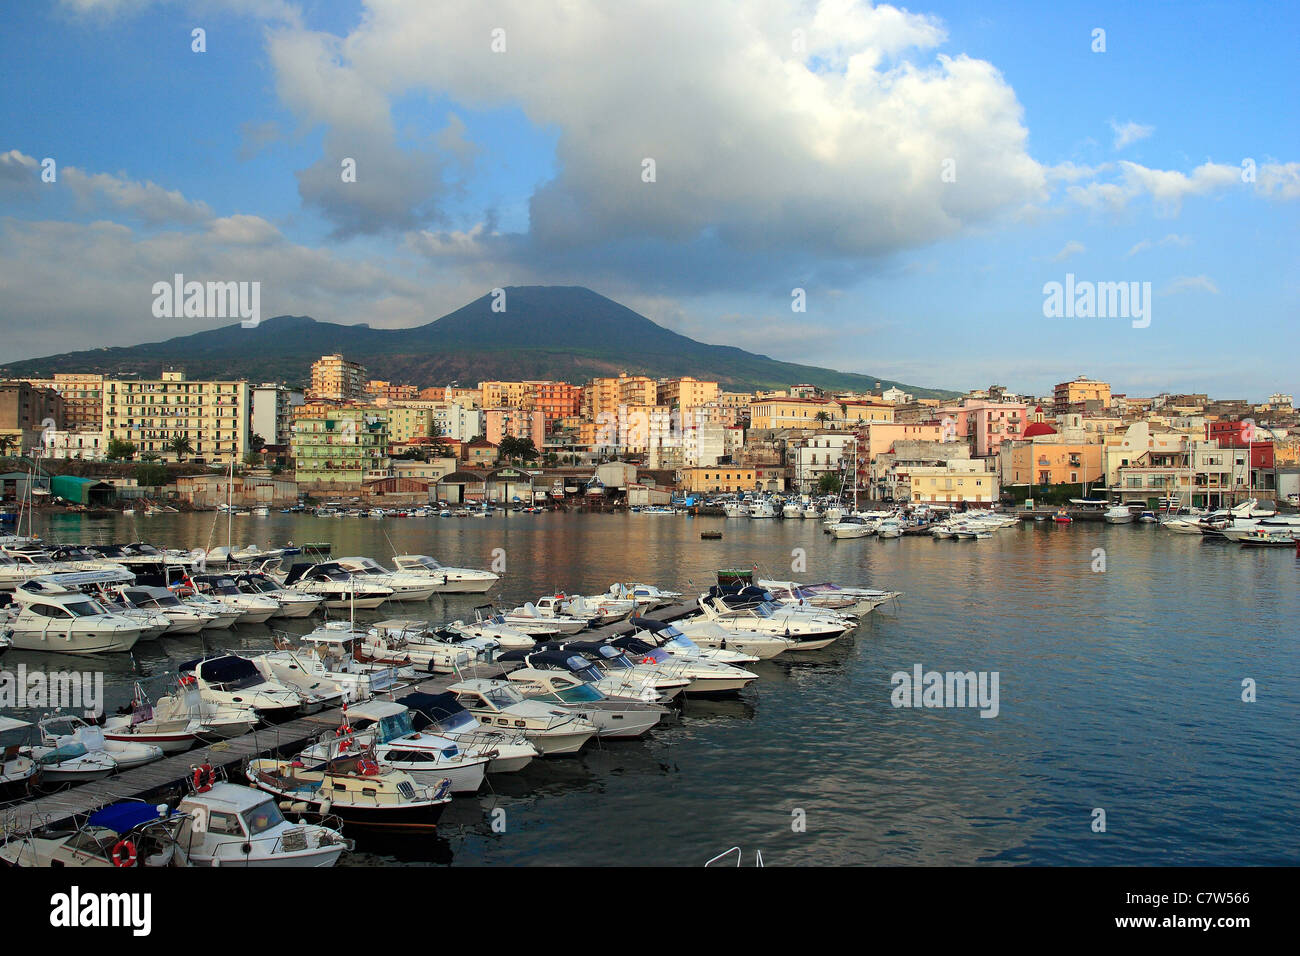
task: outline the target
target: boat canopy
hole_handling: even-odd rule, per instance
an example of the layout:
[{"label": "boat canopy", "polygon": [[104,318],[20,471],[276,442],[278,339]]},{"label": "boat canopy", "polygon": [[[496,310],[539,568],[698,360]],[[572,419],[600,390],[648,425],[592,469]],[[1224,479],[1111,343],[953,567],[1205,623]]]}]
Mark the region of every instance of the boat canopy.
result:
[{"label": "boat canopy", "polygon": [[165,814],[160,815],[156,806],[140,802],[122,802],[109,805],[91,814],[88,818],[89,825],[108,829],[120,835],[125,834],[144,824],[176,815],[176,811],[168,811],[164,806]]},{"label": "boat canopy", "polygon": [[216,683],[231,683],[252,678],[260,682],[263,678],[252,661],[235,655],[228,655],[223,657],[208,659],[196,659],[180,665],[178,669],[183,672],[197,670],[204,681]]}]

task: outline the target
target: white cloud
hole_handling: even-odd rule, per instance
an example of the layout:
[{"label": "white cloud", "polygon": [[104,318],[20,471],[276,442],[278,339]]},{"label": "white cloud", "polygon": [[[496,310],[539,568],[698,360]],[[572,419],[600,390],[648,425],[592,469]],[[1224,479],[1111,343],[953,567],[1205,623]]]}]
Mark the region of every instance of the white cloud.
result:
[{"label": "white cloud", "polygon": [[1165,295],[1171,295],[1191,291],[1202,291],[1217,295],[1219,290],[1212,280],[1203,274],[1196,276],[1179,276],[1172,280],[1161,292]]},{"label": "white cloud", "polygon": [[1053,262],[1062,262],[1076,255],[1086,252],[1086,248],[1083,243],[1075,240],[1069,240],[1058,253],[1049,259]]},{"label": "white cloud", "polygon": [[1300,161],[1285,164],[1270,163],[1262,165],[1259,169],[1257,179],[1258,190],[1269,199],[1293,200],[1300,198]]},{"label": "white cloud", "polygon": [[1149,137],[1155,131],[1153,126],[1139,124],[1132,121],[1120,124],[1111,119],[1110,124],[1115,135],[1114,148],[1120,150],[1135,142]]},{"label": "white cloud", "polygon": [[1133,245],[1125,255],[1129,257],[1156,247],[1165,247],[1170,246],[1187,247],[1193,242],[1189,237],[1171,233],[1159,240],[1144,239]]}]

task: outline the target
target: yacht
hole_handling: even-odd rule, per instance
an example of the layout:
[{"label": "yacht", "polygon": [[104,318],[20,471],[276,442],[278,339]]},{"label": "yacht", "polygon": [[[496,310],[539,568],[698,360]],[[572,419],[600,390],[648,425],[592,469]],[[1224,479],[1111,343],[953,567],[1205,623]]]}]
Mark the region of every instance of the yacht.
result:
[{"label": "yacht", "polygon": [[403,696],[395,701],[411,710],[414,730],[419,733],[435,733],[455,740],[463,749],[474,748],[494,754],[487,768],[487,773],[509,773],[521,771],[540,753],[520,730],[511,728],[494,729],[483,724],[461,704],[454,693],[431,694],[418,692]]},{"label": "yacht", "polygon": [[407,554],[394,556],[394,567],[404,573],[427,578],[433,585],[433,593],[485,593],[499,580],[499,576],[489,571],[444,566],[430,556],[424,555]]},{"label": "yacht", "polygon": [[331,867],[351,845],[337,828],[309,823],[292,823],[286,820],[275,800],[262,790],[218,781],[209,788],[198,790],[182,799],[176,809],[182,820],[176,835],[177,851],[190,866],[251,867]]},{"label": "yacht", "polygon": [[323,598],[323,606],[328,609],[369,609],[378,607],[393,596],[393,589],[383,584],[362,579],[367,576],[355,576],[345,571],[332,561],[317,564],[307,563],[294,564],[282,581],[284,587],[317,595]]},{"label": "yacht", "polygon": [[301,710],[302,700],[297,692],[276,681],[268,680],[259,670],[252,660],[232,654],[215,657],[195,659],[177,666],[183,676],[191,676],[195,681],[202,700],[228,712],[232,709],[252,709],[259,718],[272,722],[290,719]]},{"label": "yacht", "polygon": [[749,517],[752,519],[760,519],[775,518],[776,514],[775,508],[770,500],[766,499],[755,499],[749,508]]},{"label": "yacht", "polygon": [[742,518],[750,516],[750,510],[749,505],[741,501],[728,501],[723,504],[724,514],[729,518]]},{"label": "yacht", "polygon": [[895,517],[892,517],[881,520],[876,528],[876,533],[878,538],[886,539],[893,538],[900,538],[903,533],[903,526],[901,520]]},{"label": "yacht", "polygon": [[568,616],[551,610],[549,614],[529,601],[520,607],[504,613],[503,620],[508,626],[532,635],[574,634],[586,628],[589,623],[588,619]]},{"label": "yacht", "polygon": [[1135,517],[1129,506],[1124,504],[1118,504],[1107,509],[1103,514],[1103,518],[1105,522],[1113,524],[1133,523]]},{"label": "yacht", "polygon": [[324,604],[324,597],[307,591],[285,588],[262,571],[238,573],[233,579],[236,587],[243,594],[272,599],[278,604],[278,610],[271,616],[275,618],[294,619],[308,617]]},{"label": "yacht", "polygon": [[169,620],[167,635],[175,635],[197,633],[217,620],[217,615],[202,608],[182,602],[172,591],[164,587],[137,585],[118,589],[118,595],[133,606],[162,614]]},{"label": "yacht", "polygon": [[357,754],[341,755],[316,768],[307,768],[300,760],[256,759],[249,762],[246,773],[253,786],[289,803],[291,813],[297,809],[335,815],[349,825],[373,829],[432,830],[450,801],[450,782],[445,780],[435,787],[421,785],[403,771],[380,764],[371,752],[363,751]]},{"label": "yacht", "polygon": [[1273,530],[1262,528],[1256,528],[1232,539],[1245,546],[1260,547],[1295,547],[1300,539],[1300,528],[1291,531]]},{"label": "yacht", "polygon": [[586,660],[604,680],[599,686],[602,691],[613,696],[625,696],[655,702],[671,700],[688,688],[692,682],[690,678],[669,672],[657,666],[653,661],[642,664],[631,659],[624,649],[605,641],[570,641],[559,644],[544,645],[544,649],[561,650],[570,655],[576,654]]},{"label": "yacht", "polygon": [[399,570],[391,572],[367,556],[339,557],[332,563],[365,583],[376,583],[391,589],[393,593],[389,600],[398,601],[427,601],[436,590],[436,585],[426,575]]},{"label": "yacht", "polygon": [[144,629],[141,622],[108,611],[105,607],[83,593],[71,582],[59,583],[50,577],[37,577],[27,581],[12,591],[13,604],[0,609],[7,618],[13,649],[36,650],[81,655],[130,652],[139,639]]},{"label": "yacht", "polygon": [[[678,620],[666,626],[669,630],[680,634],[705,650],[733,651],[762,660],[770,659],[798,646],[798,641],[781,635],[723,627],[715,622],[699,616]],[[633,623],[641,627],[653,629],[653,626],[663,622],[634,619]]]},{"label": "yacht", "polygon": [[137,684],[132,701],[125,712],[109,718],[104,723],[105,737],[110,740],[149,743],[160,747],[166,753],[182,752],[198,741],[212,739],[229,739],[250,731],[260,720],[251,708],[236,706],[221,707],[203,701],[193,676],[180,678],[173,692],[150,702],[141,685]]},{"label": "yacht", "polygon": [[337,732],[326,732],[317,743],[302,753],[299,759],[309,764],[331,759],[350,750],[372,749],[378,761],[409,774],[417,783],[437,787],[444,779],[451,782],[451,793],[476,793],[480,788],[493,752],[485,747],[463,747],[454,739],[435,733],[416,731],[410,708],[391,700],[376,699],[346,708],[345,723]]},{"label": "yacht", "polygon": [[565,710],[537,701],[527,700],[517,687],[504,680],[491,680],[478,678],[454,683],[449,689],[461,704],[485,726],[521,731],[543,756],[575,754],[598,732],[595,725]]},{"label": "yacht", "polygon": [[445,626],[467,637],[491,640],[495,641],[499,647],[506,650],[531,648],[535,643],[533,636],[505,623],[504,615],[492,612],[492,608],[487,605],[475,609],[475,621],[456,620]]},{"label": "yacht", "polygon": [[238,588],[233,577],[223,574],[195,574],[188,581],[198,593],[213,599],[228,608],[239,612],[238,624],[262,624],[280,611],[280,603],[271,597],[245,593]]},{"label": "yacht", "polygon": [[555,658],[564,656],[562,651],[540,651],[526,658],[524,667],[513,670],[507,675],[509,680],[517,685],[527,698],[540,701],[548,705],[565,709],[594,725],[600,738],[634,738],[643,736],[658,724],[669,709],[659,704],[628,698],[611,697],[601,691],[595,683],[586,681],[564,669],[550,666]]},{"label": "yacht", "polygon": [[400,685],[400,676],[398,667],[380,663],[373,667],[360,659],[360,646],[368,637],[368,633],[356,630],[346,622],[327,622],[300,638],[303,646],[296,649],[283,646],[261,658],[279,681],[296,686],[302,681],[315,681],[341,688],[345,702],[352,702],[390,691]]},{"label": "yacht", "polygon": [[879,589],[843,587],[827,582],[808,585],[802,585],[792,581],[779,581],[760,579],[755,583],[772,595],[773,599],[783,604],[844,612],[859,617],[900,596],[900,592]]},{"label": "yacht", "polygon": [[479,648],[446,641],[432,629],[427,622],[411,619],[386,619],[369,627],[357,649],[357,659],[376,666],[408,667],[429,673],[455,673],[473,663],[478,653]]},{"label": "yacht", "polygon": [[647,614],[657,609],[675,604],[682,599],[683,594],[679,592],[664,590],[654,586],[638,583],[622,583],[616,582],[611,585],[606,593],[608,598],[633,601],[636,614]]},{"label": "yacht", "polygon": [[846,539],[867,537],[875,531],[875,524],[857,515],[848,515],[829,525],[829,532],[838,539]]},{"label": "yacht", "polygon": [[670,677],[690,681],[682,692],[687,695],[712,695],[736,693],[757,679],[758,675],[734,664],[708,658],[702,654],[674,653],[666,648],[630,635],[624,635],[612,639],[609,644],[619,649],[640,666],[653,668]]},{"label": "yacht", "polygon": [[843,622],[801,614],[788,606],[779,611],[765,604],[748,607],[730,608],[717,599],[706,599],[702,597],[699,603],[705,617],[721,627],[743,631],[756,631],[788,637],[798,642],[794,650],[803,651],[824,649],[849,630],[849,625]]},{"label": "yacht", "polygon": [[560,594],[541,596],[535,605],[539,613],[549,617],[571,618],[585,621],[587,626],[596,627],[620,621],[631,615],[635,608],[635,602],[628,599],[618,599],[607,597],[590,598],[580,595]]},{"label": "yacht", "polygon": [[[88,723],[80,717],[70,714],[56,714],[42,719],[36,724],[41,744],[32,748],[32,754],[42,765],[42,778],[49,781],[93,779],[106,774],[100,772],[105,761],[111,765],[109,772],[132,769],[162,758],[165,752],[154,744],[107,739],[102,728]],[[75,761],[69,763],[65,758],[70,755],[99,758],[91,762],[94,766],[81,766]]]},{"label": "yacht", "polygon": [[[673,624],[636,617],[632,622],[636,629],[631,636],[652,644],[675,656],[693,659],[702,659],[742,667],[755,663],[763,658],[731,648],[704,647],[694,642]],[[725,629],[718,628],[725,635]]]}]

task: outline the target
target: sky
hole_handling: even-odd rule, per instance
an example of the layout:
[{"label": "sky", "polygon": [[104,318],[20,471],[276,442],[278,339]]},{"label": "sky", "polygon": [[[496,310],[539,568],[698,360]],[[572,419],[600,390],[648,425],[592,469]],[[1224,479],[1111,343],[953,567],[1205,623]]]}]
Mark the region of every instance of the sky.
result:
[{"label": "sky", "polygon": [[[838,0],[305,0],[54,0],[46,5],[7,2],[0,40],[0,361],[173,338],[231,321],[154,316],[153,283],[172,279],[260,282],[262,316],[289,314],[382,327],[419,326],[500,286],[583,284],[699,341],[931,387],[962,389],[998,384],[1033,395],[1085,373],[1131,395],[1192,391],[1259,401],[1274,392],[1300,393],[1300,82],[1300,4],[955,2],[924,0],[914,8]],[[1127,311],[1050,310],[1049,284],[1125,283],[1134,294]]]}]

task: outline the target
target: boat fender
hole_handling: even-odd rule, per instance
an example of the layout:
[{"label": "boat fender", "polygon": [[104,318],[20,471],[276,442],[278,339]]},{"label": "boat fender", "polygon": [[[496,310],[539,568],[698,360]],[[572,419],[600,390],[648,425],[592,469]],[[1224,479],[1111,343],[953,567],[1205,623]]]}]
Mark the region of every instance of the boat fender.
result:
[{"label": "boat fender", "polygon": [[134,843],[127,839],[122,839],[114,847],[112,853],[112,859],[114,866],[121,868],[133,867],[137,859],[137,852]]}]

